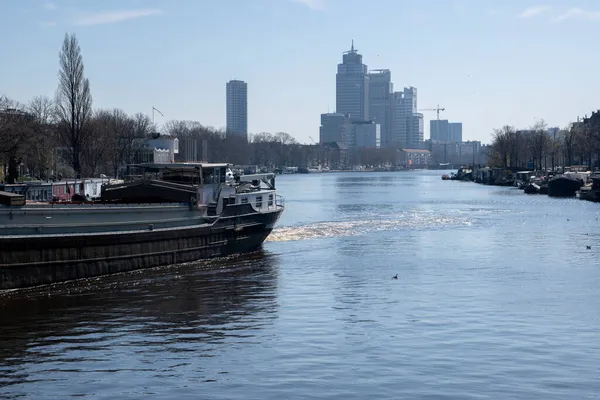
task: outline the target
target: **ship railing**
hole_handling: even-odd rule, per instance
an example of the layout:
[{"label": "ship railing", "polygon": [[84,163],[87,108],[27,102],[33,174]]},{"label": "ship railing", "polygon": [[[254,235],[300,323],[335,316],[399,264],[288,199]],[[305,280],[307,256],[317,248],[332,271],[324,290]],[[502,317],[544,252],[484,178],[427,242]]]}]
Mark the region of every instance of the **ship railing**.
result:
[{"label": "ship railing", "polygon": [[280,195],[276,195],[275,202],[276,207],[280,208],[284,208],[285,206],[285,199],[284,197]]}]

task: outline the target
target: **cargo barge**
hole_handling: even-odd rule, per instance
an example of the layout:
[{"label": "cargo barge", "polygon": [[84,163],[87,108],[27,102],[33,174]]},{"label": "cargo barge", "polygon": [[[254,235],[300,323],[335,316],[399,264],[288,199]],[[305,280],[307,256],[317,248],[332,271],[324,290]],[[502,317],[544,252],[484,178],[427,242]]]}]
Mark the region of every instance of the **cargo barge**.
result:
[{"label": "cargo barge", "polygon": [[0,194],[0,289],[13,289],[40,285],[228,255],[257,250],[268,236],[284,210],[284,199],[276,193],[274,174],[232,176],[228,164],[182,163],[138,164],[139,175],[127,182],[102,185],[100,199],[93,201],[67,201],[33,202],[25,200],[25,196],[6,192]]}]

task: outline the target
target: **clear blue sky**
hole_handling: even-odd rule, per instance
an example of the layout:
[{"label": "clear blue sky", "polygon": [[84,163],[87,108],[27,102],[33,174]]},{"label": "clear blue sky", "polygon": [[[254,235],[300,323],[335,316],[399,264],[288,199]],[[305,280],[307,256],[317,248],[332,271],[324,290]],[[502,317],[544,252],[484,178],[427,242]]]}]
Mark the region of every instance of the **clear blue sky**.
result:
[{"label": "clear blue sky", "polygon": [[[595,51],[600,35],[600,3],[596,0],[553,0],[530,2],[523,0],[374,0],[370,2],[355,0],[111,0],[96,1],[56,0],[51,2],[0,0],[0,42],[2,53],[0,68],[0,92],[24,103],[36,95],[53,96],[57,85],[58,55],[65,31],[78,34],[96,108],[121,108],[127,112],[150,112],[153,105],[165,114],[155,118],[159,124],[171,119],[191,119],[217,128],[225,125],[225,82],[233,78],[249,82],[249,131],[288,132],[304,143],[317,138],[320,114],[335,109],[335,68],[353,38],[369,69],[390,68],[395,87],[414,86],[418,89],[419,108],[447,107],[442,117],[463,122],[463,138],[488,141],[492,130],[507,123],[525,128],[541,117],[551,125],[561,126],[600,107],[599,53]],[[430,118],[435,118],[435,112],[425,112],[427,138]]]}]

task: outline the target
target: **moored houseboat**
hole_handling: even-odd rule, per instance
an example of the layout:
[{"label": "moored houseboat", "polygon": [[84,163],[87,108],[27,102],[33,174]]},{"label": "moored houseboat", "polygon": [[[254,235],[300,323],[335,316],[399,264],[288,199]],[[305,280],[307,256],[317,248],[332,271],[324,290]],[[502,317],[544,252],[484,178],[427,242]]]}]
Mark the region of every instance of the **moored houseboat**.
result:
[{"label": "moored houseboat", "polygon": [[596,173],[594,175],[590,175],[589,179],[591,182],[581,187],[576,193],[576,197],[582,200],[594,201],[595,202],[600,202],[600,174]]},{"label": "moored houseboat", "polygon": [[581,178],[565,174],[561,175],[555,176],[548,180],[548,195],[552,197],[574,197],[579,189],[584,185],[584,181]]}]

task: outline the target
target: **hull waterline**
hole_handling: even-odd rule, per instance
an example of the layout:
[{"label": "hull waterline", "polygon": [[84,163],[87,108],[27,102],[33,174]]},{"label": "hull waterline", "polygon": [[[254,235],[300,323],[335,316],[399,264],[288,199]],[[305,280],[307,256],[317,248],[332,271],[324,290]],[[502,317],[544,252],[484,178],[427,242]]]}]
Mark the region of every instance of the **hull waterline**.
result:
[{"label": "hull waterline", "polygon": [[272,211],[257,213],[248,205],[228,206],[225,212],[211,223],[188,226],[155,229],[151,226],[141,230],[71,234],[48,234],[13,236],[0,238],[0,289],[16,289],[135,270],[249,252],[259,249],[264,241],[269,235],[284,209],[278,208]]}]

